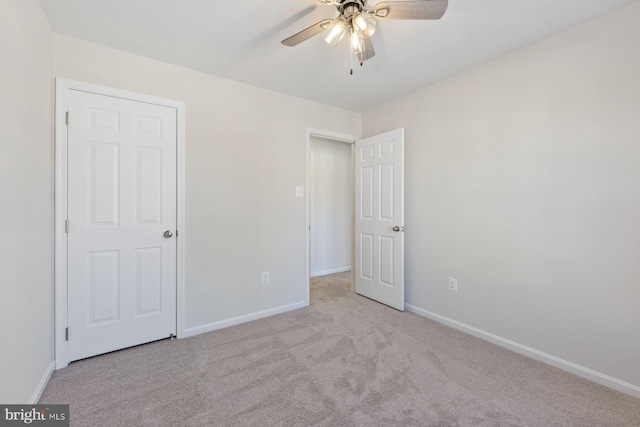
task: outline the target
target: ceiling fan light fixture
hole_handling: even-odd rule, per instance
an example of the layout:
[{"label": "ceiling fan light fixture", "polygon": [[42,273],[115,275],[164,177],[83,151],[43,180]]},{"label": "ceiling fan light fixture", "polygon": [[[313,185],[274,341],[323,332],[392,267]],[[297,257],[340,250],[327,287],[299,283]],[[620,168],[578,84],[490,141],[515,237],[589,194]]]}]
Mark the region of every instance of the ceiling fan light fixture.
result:
[{"label": "ceiling fan light fixture", "polygon": [[352,21],[354,26],[357,27],[364,37],[369,38],[373,36],[376,30],[377,26],[377,22],[368,12],[363,12],[358,14],[354,17]]},{"label": "ceiling fan light fixture", "polygon": [[352,53],[357,54],[363,53],[364,49],[364,41],[363,37],[362,32],[357,29],[356,27],[352,27],[351,36],[351,45]]},{"label": "ceiling fan light fixture", "polygon": [[323,33],[323,36],[326,43],[332,46],[337,46],[344,36],[346,32],[347,28],[347,23],[343,17],[338,17],[331,23]]}]

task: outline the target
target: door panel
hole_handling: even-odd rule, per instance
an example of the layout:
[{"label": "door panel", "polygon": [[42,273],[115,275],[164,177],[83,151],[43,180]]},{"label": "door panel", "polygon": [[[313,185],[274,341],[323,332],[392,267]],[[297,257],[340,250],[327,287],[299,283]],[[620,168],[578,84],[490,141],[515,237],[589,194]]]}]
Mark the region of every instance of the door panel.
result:
[{"label": "door panel", "polygon": [[176,220],[176,109],[73,90],[69,94],[68,161],[68,322],[69,330],[68,357],[71,361],[167,337],[176,332],[176,237],[166,238],[162,234],[169,229],[175,236]]},{"label": "door panel", "polygon": [[356,268],[355,274],[356,292],[360,294],[400,310],[404,310],[404,144],[404,129],[394,131],[361,140],[356,142]]},{"label": "door panel", "polygon": [[374,280],[374,275],[373,271],[374,269],[374,236],[371,234],[359,233],[360,239],[360,262],[358,270],[361,277],[365,279]]},{"label": "door panel", "polygon": [[135,316],[137,317],[161,312],[162,292],[162,247],[150,248],[136,249],[136,309]]},{"label": "door panel", "polygon": [[361,178],[361,193],[359,198],[360,202],[360,209],[362,219],[374,219],[374,167],[363,167],[360,172]]},{"label": "door panel", "polygon": [[90,163],[89,168],[90,174],[89,178],[91,187],[89,193],[91,206],[89,206],[92,226],[117,226],[119,214],[119,199],[118,195],[119,181],[119,146],[114,144],[109,144],[94,142],[90,142],[90,155],[89,159]]},{"label": "door panel", "polygon": [[157,148],[138,148],[136,154],[137,158],[136,183],[136,219],[138,225],[147,224],[162,224],[162,150]]},{"label": "door panel", "polygon": [[120,320],[119,319],[119,251],[101,251],[89,253],[89,274],[90,298],[89,303],[90,319],[89,321],[90,325],[96,325],[102,323],[108,323]]}]

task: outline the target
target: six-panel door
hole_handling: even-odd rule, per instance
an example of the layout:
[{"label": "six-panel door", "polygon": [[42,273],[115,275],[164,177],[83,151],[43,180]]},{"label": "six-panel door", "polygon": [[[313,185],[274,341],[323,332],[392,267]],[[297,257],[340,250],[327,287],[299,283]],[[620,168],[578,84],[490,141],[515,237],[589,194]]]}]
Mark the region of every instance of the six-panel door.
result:
[{"label": "six-panel door", "polygon": [[357,141],[355,165],[356,181],[356,219],[355,223],[356,237],[356,257],[355,288],[357,293],[400,310],[404,310],[404,238],[404,129],[394,131]]},{"label": "six-panel door", "polygon": [[[176,110],[172,108],[72,90],[69,97],[68,158],[68,323],[69,327],[68,360],[71,361],[167,337],[176,332]],[[163,237],[166,230],[173,234],[170,238]]]}]

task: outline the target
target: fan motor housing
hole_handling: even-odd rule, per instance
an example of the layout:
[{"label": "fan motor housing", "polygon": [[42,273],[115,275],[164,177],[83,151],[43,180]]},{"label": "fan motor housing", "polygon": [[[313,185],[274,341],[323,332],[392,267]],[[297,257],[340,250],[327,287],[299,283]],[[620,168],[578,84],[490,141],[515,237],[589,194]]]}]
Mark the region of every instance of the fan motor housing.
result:
[{"label": "fan motor housing", "polygon": [[338,8],[341,14],[352,14],[357,12],[361,12],[363,10],[367,0],[341,0]]}]

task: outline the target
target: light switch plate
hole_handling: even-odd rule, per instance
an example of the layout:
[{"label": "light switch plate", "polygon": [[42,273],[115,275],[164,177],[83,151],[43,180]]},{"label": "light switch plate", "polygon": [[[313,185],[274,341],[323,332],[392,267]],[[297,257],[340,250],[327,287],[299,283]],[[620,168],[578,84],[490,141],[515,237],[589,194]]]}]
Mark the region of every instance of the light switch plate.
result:
[{"label": "light switch plate", "polygon": [[297,186],[296,189],[296,197],[299,198],[303,198],[304,196],[304,188],[300,186]]}]

